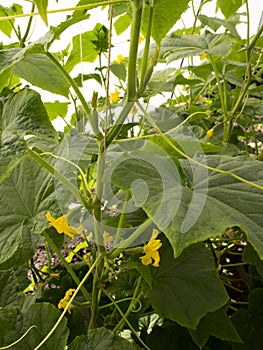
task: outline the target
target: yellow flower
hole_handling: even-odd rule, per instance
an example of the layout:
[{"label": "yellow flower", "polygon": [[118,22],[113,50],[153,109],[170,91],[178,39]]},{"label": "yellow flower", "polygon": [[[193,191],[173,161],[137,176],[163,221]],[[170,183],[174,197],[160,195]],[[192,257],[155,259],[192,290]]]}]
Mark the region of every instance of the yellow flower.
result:
[{"label": "yellow flower", "polygon": [[[75,291],[75,289],[68,289],[70,290],[66,291],[64,298],[59,301],[58,306],[59,309],[65,309],[71,297]],[[70,308],[68,310],[69,313],[71,313]]]},{"label": "yellow flower", "polygon": [[139,44],[145,40],[143,36],[141,35],[140,34],[138,42]]},{"label": "yellow flower", "polygon": [[71,238],[74,239],[74,234],[79,234],[83,229],[82,225],[81,225],[77,228],[75,228],[69,225],[65,216],[64,215],[56,219],[52,217],[51,213],[49,211],[46,215],[47,220],[50,222],[52,226],[56,229],[59,234],[63,233],[67,235]]},{"label": "yellow flower", "polygon": [[208,54],[204,53],[200,55],[200,59],[203,60],[205,60],[207,56],[207,55]]},{"label": "yellow flower", "polygon": [[125,59],[121,54],[117,56],[116,62],[119,63],[125,62]]},{"label": "yellow flower", "polygon": [[213,128],[209,130],[208,129],[206,136],[207,134],[207,141],[211,141],[210,140],[213,135],[214,129]]},{"label": "yellow flower", "polygon": [[109,98],[112,103],[117,103],[119,101],[120,97],[119,98],[120,93],[118,89],[116,88],[114,92],[112,93],[111,94],[110,98]]},{"label": "yellow flower", "polygon": [[113,238],[108,232],[104,231],[103,236],[103,241],[104,245],[106,245],[112,242],[113,240]]},{"label": "yellow flower", "polygon": [[[154,229],[153,232],[152,236],[149,242],[145,245],[143,249],[145,254],[144,256],[140,257],[142,262],[144,265],[148,265],[152,264],[155,267],[159,267],[160,257],[158,250],[162,245],[161,241],[158,239],[156,239],[158,235],[158,230]],[[151,261],[154,260],[154,262]]]}]

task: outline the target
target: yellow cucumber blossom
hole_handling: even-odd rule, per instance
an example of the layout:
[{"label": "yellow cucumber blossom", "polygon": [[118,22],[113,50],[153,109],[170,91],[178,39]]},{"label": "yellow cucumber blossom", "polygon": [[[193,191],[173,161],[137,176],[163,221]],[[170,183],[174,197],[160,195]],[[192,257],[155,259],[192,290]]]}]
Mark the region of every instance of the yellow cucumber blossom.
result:
[{"label": "yellow cucumber blossom", "polygon": [[56,219],[53,217],[52,216],[50,212],[49,211],[46,215],[47,220],[51,223],[52,226],[56,229],[59,234],[63,233],[67,235],[72,239],[74,239],[74,234],[79,234],[83,229],[83,228],[81,224],[78,228],[75,228],[69,225],[67,221],[67,219],[64,215]]},{"label": "yellow cucumber blossom", "polygon": [[120,95],[119,97],[120,93],[119,90],[116,88],[114,92],[110,94],[110,98],[108,99],[113,103],[117,103],[120,99]]},{"label": "yellow cucumber blossom", "polygon": [[117,57],[116,62],[120,64],[120,63],[125,62],[125,57],[124,59],[123,55],[119,54]]},{"label": "yellow cucumber blossom", "polygon": [[210,140],[213,135],[214,129],[210,129],[209,131],[208,129],[206,136],[207,134],[207,141],[211,141]]},{"label": "yellow cucumber blossom", "polygon": [[200,59],[203,60],[205,60],[207,58],[207,54],[205,53],[204,53],[200,55]]},{"label": "yellow cucumber blossom", "polygon": [[150,240],[143,248],[145,255],[141,257],[140,258],[142,262],[144,265],[148,265],[152,264],[155,267],[159,267],[160,257],[158,250],[162,245],[161,241],[160,239],[156,239],[158,235],[158,230],[154,229],[153,228],[153,233],[151,238]]},{"label": "yellow cucumber blossom", "polygon": [[[75,291],[75,289],[70,289],[66,291],[64,298],[59,301],[58,306],[59,309],[64,309],[66,308],[69,301],[71,297]],[[69,313],[71,313],[70,308],[68,310]]]}]

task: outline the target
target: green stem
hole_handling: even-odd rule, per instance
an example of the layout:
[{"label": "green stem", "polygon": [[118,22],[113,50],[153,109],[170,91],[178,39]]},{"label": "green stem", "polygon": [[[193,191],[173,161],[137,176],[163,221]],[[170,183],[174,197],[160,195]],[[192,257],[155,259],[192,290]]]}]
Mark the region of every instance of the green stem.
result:
[{"label": "green stem", "polygon": [[[129,3],[131,1],[129,0],[119,0],[113,1],[115,0],[112,0],[108,1],[100,1],[89,4],[71,7],[64,8],[60,9],[50,10],[47,11],[47,14],[54,14],[64,12],[75,11],[84,10],[100,6]],[[0,22],[3,21],[10,20],[18,18],[31,17],[35,16],[39,16],[39,12],[33,12],[35,13],[23,14],[13,15],[6,17],[0,17]]]},{"label": "green stem", "polygon": [[140,31],[142,14],[143,2],[142,0],[133,0],[132,3],[133,8],[133,12],[130,38],[131,38],[129,55],[128,68],[127,92],[127,101],[136,101],[137,97],[137,87],[136,89],[137,81],[137,77],[136,73],[137,61],[138,46]]},{"label": "green stem", "polygon": [[[115,124],[108,133],[106,139],[106,147],[108,147],[119,133],[122,127],[125,120],[130,112],[130,111],[134,104],[134,102],[132,102],[126,101],[122,109],[120,114],[115,123]],[[102,150],[103,152],[104,150],[105,145]]]},{"label": "green stem", "polygon": [[99,261],[102,257],[98,257],[94,262],[93,264],[82,280],[79,284],[71,298],[66,306],[64,310],[61,314],[59,318],[55,324],[45,338],[39,343],[37,347],[34,348],[34,350],[39,350],[42,346],[50,337],[55,331],[59,325],[62,320],[64,316],[68,310],[72,302],[79,291],[80,290],[82,290],[84,284],[96,266]]},{"label": "green stem", "polygon": [[121,243],[120,247],[115,250],[110,254],[110,258],[114,259],[114,258],[118,257],[121,252],[127,248],[132,246],[135,240],[150,226],[152,222],[150,218],[148,218],[145,222],[138,227],[125,241]]},{"label": "green stem", "polygon": [[[247,46],[248,44],[247,51],[247,55],[246,53],[247,58],[247,62],[246,79],[245,83],[231,112],[232,118],[235,117],[236,114],[242,103],[245,96],[246,95],[250,85],[251,81],[251,69],[252,53],[258,39],[259,39],[263,32],[263,23],[262,25],[258,31],[250,44],[249,43],[249,39],[247,36]],[[228,134],[227,140],[228,138],[229,140],[231,130],[229,127]],[[247,35],[248,37],[249,33],[249,31]]]},{"label": "green stem", "polygon": [[[28,21],[28,22],[25,33],[21,40],[20,41],[20,47],[24,47],[24,45],[28,37],[29,33],[32,23],[33,17],[31,16]],[[32,14],[34,11],[35,7],[35,3],[32,3],[31,12]]]},{"label": "green stem", "polygon": [[28,149],[28,151],[31,157],[50,173],[63,183],[66,188],[70,191],[77,200],[85,206],[88,210],[90,206],[86,199],[82,196],[81,195],[77,187],[76,187],[67,179],[51,165],[42,158],[39,154],[34,151],[30,149]]},{"label": "green stem", "polygon": [[112,332],[118,334],[122,329],[124,325],[125,321],[126,318],[127,320],[130,313],[131,313],[134,305],[134,301],[135,301],[139,300],[143,293],[142,292],[137,296],[138,291],[141,285],[142,276],[141,275],[138,279],[135,290],[134,291],[132,299],[126,312],[124,316],[115,327]]},{"label": "green stem", "polygon": [[143,57],[143,61],[141,70],[140,85],[139,89],[140,95],[145,88],[145,77],[147,69],[148,64],[149,52],[151,35],[152,31],[153,15],[154,11],[154,7],[152,6],[150,6],[148,19],[148,23],[146,37],[144,50]]},{"label": "green stem", "polygon": [[37,328],[37,327],[38,326],[34,325],[30,327],[29,327],[25,333],[18,339],[14,342],[10,344],[3,347],[0,347],[0,350],[5,350],[9,349],[14,346],[16,345],[23,340],[32,329]]},{"label": "green stem", "polygon": [[[80,285],[80,281],[79,279],[73,270],[64,257],[61,253],[60,250],[52,240],[49,236],[45,230],[43,233],[43,235],[50,246],[56,253],[60,259],[66,269],[76,284],[76,285]],[[91,297],[84,286],[82,286],[81,289],[82,292],[87,301],[91,301]]]},{"label": "green stem", "polygon": [[219,72],[217,68],[216,64],[212,56],[210,55],[208,55],[209,60],[213,68],[215,75],[218,87],[219,96],[223,112],[224,118],[224,138],[226,141],[227,130],[227,126],[228,116],[226,104],[227,102],[224,97],[224,92],[220,78]]},{"label": "green stem", "polygon": [[107,292],[104,288],[103,290],[104,294],[109,298],[116,308],[124,320],[136,337],[146,350],[151,350],[142,340],[138,335],[137,333],[129,321],[125,316],[121,309],[115,301]]},{"label": "green stem", "polygon": [[126,211],[128,204],[130,197],[131,199],[131,193],[129,189],[126,194],[125,200],[123,206],[119,221],[118,226],[114,243],[114,246],[117,246],[120,240],[121,232],[126,219]]},{"label": "green stem", "polygon": [[53,62],[63,75],[69,83],[70,85],[73,89],[80,101],[82,105],[84,111],[87,116],[93,132],[95,136],[99,135],[100,133],[97,123],[97,120],[93,118],[92,117],[91,111],[85,99],[74,80],[71,77],[66,70],[51,53],[47,52],[45,52],[46,56]]}]

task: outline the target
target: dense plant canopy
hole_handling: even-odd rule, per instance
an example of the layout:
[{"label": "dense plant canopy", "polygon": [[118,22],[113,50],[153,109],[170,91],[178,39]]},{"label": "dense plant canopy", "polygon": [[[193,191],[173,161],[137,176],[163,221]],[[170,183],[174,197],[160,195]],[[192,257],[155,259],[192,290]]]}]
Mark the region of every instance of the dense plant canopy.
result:
[{"label": "dense plant canopy", "polygon": [[[64,2],[57,1],[56,10],[49,11],[49,0],[31,0],[31,13],[25,12],[25,7],[15,3],[8,7],[0,6],[0,30],[6,37],[0,48],[0,349],[77,349],[116,350],[125,349],[211,349],[263,349],[263,261],[263,136],[262,132],[263,118],[263,24],[259,26],[257,33],[250,35],[249,0],[202,0],[197,3],[190,0],[81,0],[73,7],[63,10]],[[38,40],[30,41],[35,16],[40,16],[48,31]],[[102,10],[108,12],[109,21],[100,24],[100,17],[92,30],[80,31],[75,24],[90,23]],[[129,52],[115,52],[114,39],[128,32]],[[68,13],[66,20],[48,28],[51,11]],[[179,22],[185,11],[191,11],[194,19],[189,28]],[[61,51],[54,51],[53,47],[66,34],[70,40]],[[206,5],[217,7],[214,15],[205,11]],[[63,131],[53,127],[60,118]],[[240,32],[240,23],[247,28],[245,34]],[[46,92],[52,93],[49,101],[43,98]],[[20,17],[26,19],[24,27],[19,24]]]}]

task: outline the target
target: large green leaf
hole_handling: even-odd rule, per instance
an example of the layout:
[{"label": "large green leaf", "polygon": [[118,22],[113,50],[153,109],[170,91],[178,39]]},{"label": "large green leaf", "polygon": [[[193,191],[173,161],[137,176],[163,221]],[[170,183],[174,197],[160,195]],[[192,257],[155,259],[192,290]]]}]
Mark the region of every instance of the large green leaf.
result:
[{"label": "large green leaf", "polygon": [[161,48],[160,56],[166,58],[168,62],[186,57],[198,56],[205,53],[215,56],[227,56],[231,51],[233,40],[223,34],[216,34],[206,33],[202,35],[188,35],[182,36],[173,34],[167,39],[163,40]]},{"label": "large green leaf", "polygon": [[145,283],[144,288],[145,296],[148,297],[154,309],[160,316],[175,321],[179,324],[188,328],[196,328],[201,318],[209,312],[213,312],[226,304],[228,300],[228,296],[222,284],[216,275],[215,269],[214,260],[210,252],[201,244],[193,245],[185,250],[177,259],[173,258],[173,251],[170,245],[166,239],[162,238],[163,245],[160,249],[160,264],[159,268],[151,267],[151,285]]},{"label": "large green leaf", "polygon": [[236,329],[233,325],[230,318],[226,313],[226,306],[212,313],[209,313],[202,318],[199,323],[196,330],[190,330],[190,334],[196,343],[200,348],[204,346],[209,338],[210,335],[214,336],[223,340],[226,340],[238,343],[242,341]]},{"label": "large green leaf", "polygon": [[[1,183],[0,188],[1,197],[0,198],[0,264],[11,258],[15,254],[20,246],[31,251],[31,247],[23,242],[23,230],[28,230],[35,233],[40,233],[49,226],[45,218],[45,214],[49,211],[60,216],[60,211],[57,205],[57,201],[54,192],[54,186],[52,176],[48,175],[44,169],[30,159],[25,159],[14,169],[10,176]],[[28,255],[24,252],[25,257]]]},{"label": "large green leaf", "polygon": [[115,335],[110,331],[105,328],[97,328],[88,332],[88,335],[84,335],[76,337],[74,341],[69,345],[69,350],[87,350],[85,349],[94,350],[134,350],[138,348],[126,340],[120,337]]},{"label": "large green leaf", "polygon": [[187,187],[181,183],[179,172],[167,153],[152,145],[147,144],[144,148],[129,153],[118,159],[113,172],[110,176],[111,182],[126,191],[130,188],[136,206],[141,207],[154,222],[166,235],[171,243],[174,250],[175,257],[180,255],[183,250],[190,245],[207,239],[222,234],[227,227],[236,226],[241,226],[247,234],[248,239],[258,253],[263,259],[263,218],[262,214],[263,200],[262,190],[240,181],[227,174],[214,171],[207,172],[206,164],[221,171],[232,172],[258,185],[263,185],[262,176],[263,166],[262,162],[237,157],[221,156],[213,156],[199,157],[199,162],[204,163],[204,168],[182,160],[181,163],[187,175],[187,181],[191,188]]},{"label": "large green leaf", "polygon": [[13,270],[14,269],[12,269],[8,270],[0,271],[0,308],[7,307],[9,308],[17,306],[18,307],[22,307],[23,301],[24,301],[23,294],[19,289],[17,278]]},{"label": "large green leaf", "polygon": [[28,55],[19,61],[15,66],[14,73],[20,77],[24,79],[34,85],[50,92],[62,95],[66,97],[68,96],[69,90],[70,85],[68,81],[55,64],[44,54],[36,53],[37,54]]},{"label": "large green leaf", "polygon": [[0,103],[0,133],[1,141],[0,156],[1,160],[0,173],[1,182],[0,187],[0,262],[6,269],[13,265],[17,266],[28,260],[33,255],[34,249],[39,242],[39,236],[35,239],[31,233],[41,233],[44,228],[48,226],[45,217],[45,213],[50,210],[58,214],[60,213],[54,193],[54,188],[52,177],[43,169],[32,160],[28,158],[27,150],[24,139],[25,134],[35,135],[33,138],[36,145],[39,137],[45,139],[49,144],[54,142],[57,135],[49,120],[48,116],[40,98],[39,94],[29,89],[24,89],[17,93],[12,93],[6,97],[2,97]]},{"label": "large green leaf", "polygon": [[[34,326],[22,340],[12,347],[13,350],[32,350],[40,343],[49,332],[59,317],[61,312],[53,305],[46,303],[33,304],[27,311],[21,313],[16,309],[4,309],[0,310],[0,321],[1,325],[0,334],[0,346],[6,346],[14,342],[18,339],[32,326]],[[56,330],[41,348],[42,350],[64,349],[66,345],[69,332],[68,328],[66,326],[68,320],[64,317]]]},{"label": "large green leaf", "polygon": [[[188,6],[189,0],[182,0],[178,1],[174,0],[154,0],[153,3],[154,8],[152,30],[152,36],[155,41],[159,45],[161,41],[173,26],[181,17],[182,13],[186,11]],[[142,28],[145,34],[149,25],[148,21],[150,8],[147,4],[144,8],[143,13]]]},{"label": "large green leaf", "polygon": [[45,138],[49,143],[52,141],[56,142],[56,133],[48,118],[46,111],[41,101],[39,94],[29,89],[24,89],[15,94],[12,92],[7,96],[0,97],[0,182],[10,175],[12,171],[27,155],[27,148],[24,138],[25,134],[29,133],[39,137],[40,136]]},{"label": "large green leaf", "polygon": [[0,145],[10,145],[19,138],[21,139],[25,134],[29,132],[34,135],[40,135],[51,138],[51,139],[56,137],[56,132],[50,122],[46,111],[41,100],[40,95],[36,92],[27,88],[26,88],[16,93],[12,93],[6,97],[3,97],[0,101],[2,105],[1,111],[1,125],[0,129],[1,133],[1,138]]}]

